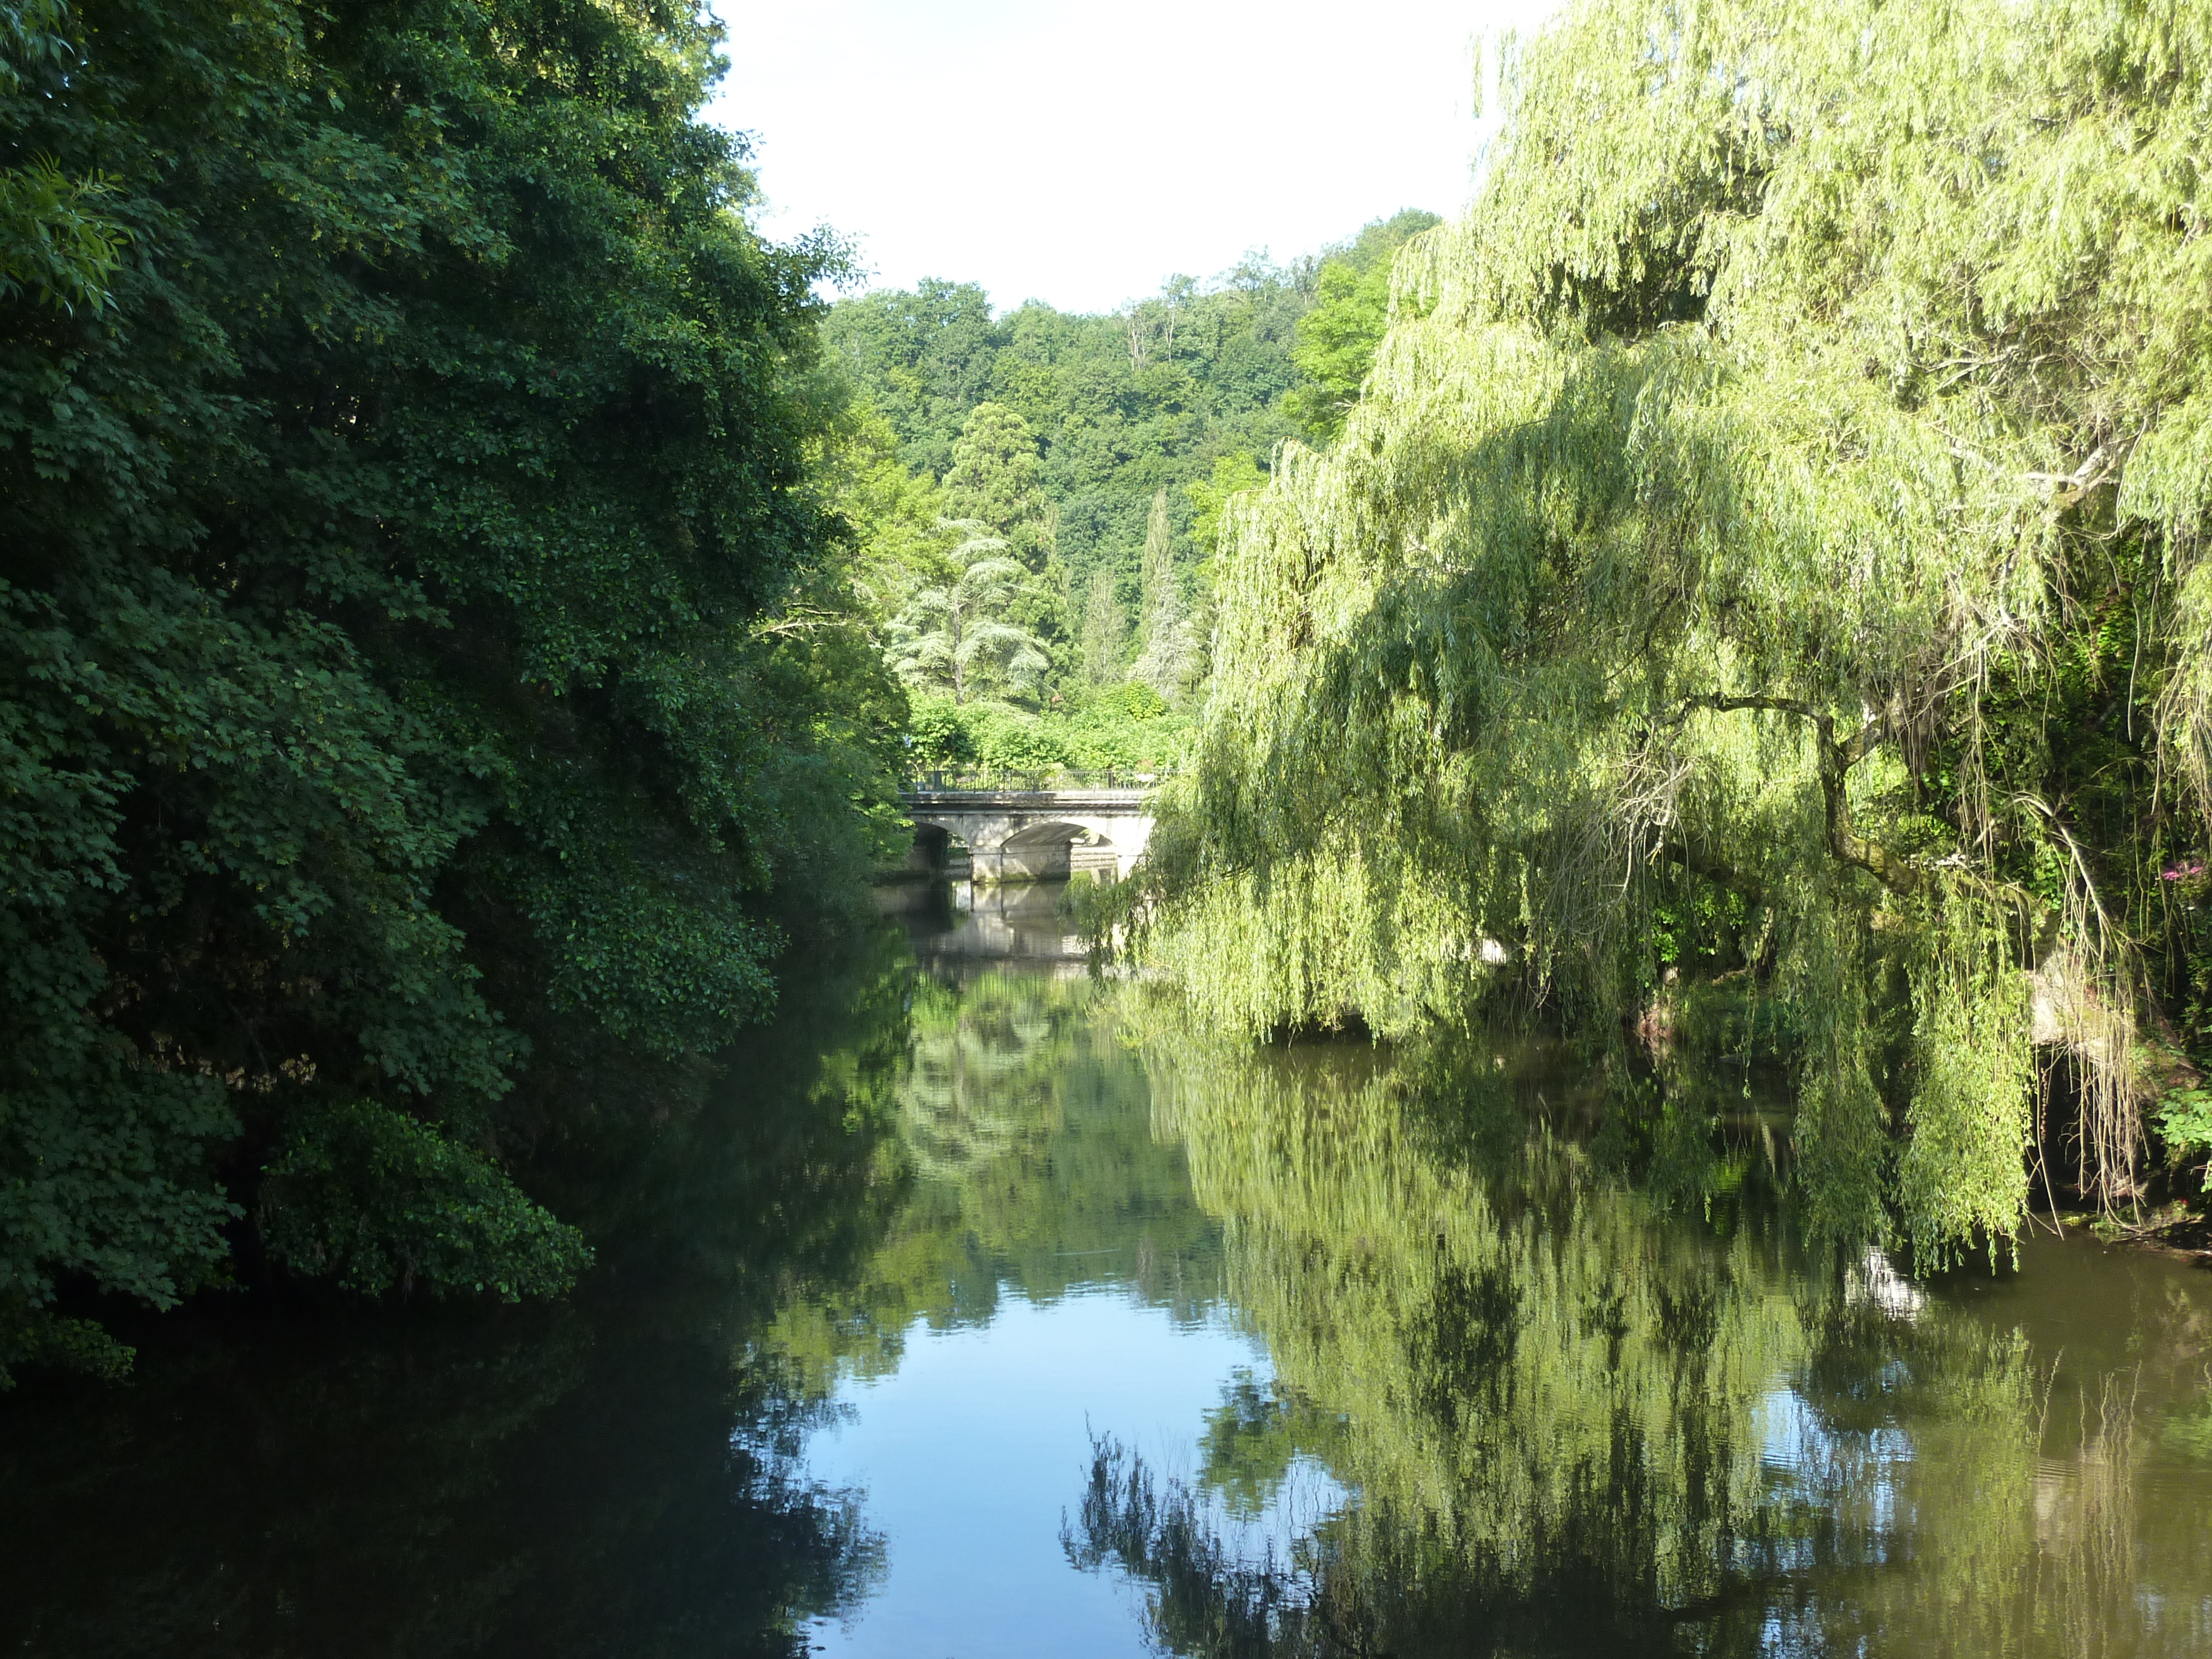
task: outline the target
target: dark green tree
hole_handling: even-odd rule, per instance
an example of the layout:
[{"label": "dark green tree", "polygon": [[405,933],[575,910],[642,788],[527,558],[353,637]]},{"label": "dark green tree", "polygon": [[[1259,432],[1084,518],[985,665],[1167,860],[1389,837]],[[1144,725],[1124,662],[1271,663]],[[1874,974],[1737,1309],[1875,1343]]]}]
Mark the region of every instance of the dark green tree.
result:
[{"label": "dark green tree", "polygon": [[[707,1046],[770,1004],[779,933],[767,896],[814,862],[862,853],[890,711],[880,667],[775,616],[822,568],[829,528],[804,479],[819,414],[805,381],[830,246],[771,246],[746,222],[753,186],[739,143],[694,118],[718,67],[714,30],[691,5],[540,0],[219,6],[210,0],[94,0],[15,14],[0,39],[0,1363],[68,1334],[38,1313],[70,1279],[163,1303],[227,1272],[226,1225],[256,1206],[278,1259],[425,1286],[556,1285],[574,1273],[582,1244],[513,1188],[501,1166],[547,1124],[504,1098],[524,1060],[602,1042],[666,1054]],[[459,1194],[474,1243],[410,1249],[421,1214]],[[67,185],[62,210],[18,211],[41,177]],[[850,717],[823,719],[817,684],[838,674]],[[69,269],[64,210],[94,218]]]},{"label": "dark green tree", "polygon": [[925,278],[913,292],[883,290],[848,300],[835,308],[824,333],[833,353],[891,422],[900,436],[902,457],[915,470],[940,477],[952,465],[952,452],[969,410],[991,395],[994,370],[1003,342],[982,288]]},{"label": "dark green tree", "polygon": [[1048,536],[1048,513],[1036,438],[1028,422],[1018,412],[996,404],[984,402],[969,413],[952,453],[952,464],[943,480],[948,514],[956,519],[976,520],[1003,538],[1032,571],[1042,571],[1051,550]]}]

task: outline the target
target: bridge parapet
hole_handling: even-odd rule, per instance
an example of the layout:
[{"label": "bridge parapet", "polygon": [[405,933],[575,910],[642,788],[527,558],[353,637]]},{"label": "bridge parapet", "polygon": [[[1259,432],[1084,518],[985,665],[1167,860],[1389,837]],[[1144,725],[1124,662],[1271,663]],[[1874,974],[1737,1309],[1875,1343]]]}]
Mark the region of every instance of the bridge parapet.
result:
[{"label": "bridge parapet", "polygon": [[939,769],[909,778],[902,787],[902,793],[1051,793],[1092,789],[1151,790],[1172,775],[1140,769],[1112,768],[1085,769],[1050,768],[1028,770],[988,770],[977,769]]},{"label": "bridge parapet", "polygon": [[910,789],[901,793],[901,804],[910,809],[954,811],[994,809],[1021,812],[1050,812],[1079,810],[1087,812],[1151,813],[1152,790],[1141,788],[1103,788],[1058,790],[994,789],[948,790]]}]

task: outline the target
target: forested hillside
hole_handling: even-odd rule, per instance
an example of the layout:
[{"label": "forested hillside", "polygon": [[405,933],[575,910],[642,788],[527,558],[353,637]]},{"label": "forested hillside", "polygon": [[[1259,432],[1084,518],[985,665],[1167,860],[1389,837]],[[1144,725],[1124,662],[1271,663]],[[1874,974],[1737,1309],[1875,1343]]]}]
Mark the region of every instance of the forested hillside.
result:
[{"label": "forested hillside", "polygon": [[1181,781],[1128,914],[1212,1020],[1255,1030],[1364,1021],[1398,1032],[1534,1005],[1623,1061],[1628,1036],[1765,1054],[1794,1068],[1802,1170],[1819,1226],[1844,1238],[1902,1233],[1925,1267],[2014,1236],[2031,1196],[2135,1209],[2160,1148],[2193,1170],[2212,1140],[2212,1095],[2197,1085],[2212,1044],[2212,264],[2203,161],[2212,137],[2212,14],[2197,6],[1740,1],[1698,8],[1586,0],[1507,61],[1504,137],[1466,220],[1422,235],[1397,261],[1389,331],[1337,443],[1288,453],[1266,487],[1232,506],[1219,556],[1218,656],[1195,771]]},{"label": "forested hillside", "polygon": [[[843,544],[808,470],[829,444],[812,287],[840,269],[831,245],[771,246],[748,227],[754,185],[741,146],[696,118],[718,66],[714,34],[689,5],[609,8],[577,0],[228,7],[184,0],[28,0],[0,24],[0,1369],[29,1353],[119,1361],[94,1326],[46,1316],[58,1291],[122,1292],[161,1305],[247,1268],[380,1291],[528,1293],[565,1287],[590,1254],[510,1177],[532,1149],[605,1143],[669,1106],[650,1081],[770,1007],[789,916],[823,894],[850,896],[883,848],[904,697],[848,613]],[[615,1056],[646,1069],[611,1087],[593,1070]]]},{"label": "forested hillside", "polygon": [[964,705],[976,698],[1068,714],[1115,696],[1085,732],[1023,726],[987,711],[966,722],[1006,763],[1139,759],[1127,719],[1158,704],[1120,688],[1141,686],[1170,706],[1188,699],[1203,682],[1212,611],[1212,560],[1222,506],[1233,493],[1262,483],[1285,441],[1328,434],[1357,391],[1384,325],[1390,256],[1436,217],[1410,209],[1371,224],[1343,244],[1284,266],[1256,257],[1210,284],[1180,276],[1113,315],[1068,315],[1034,301],[997,316],[981,289],[945,282],[861,295],[835,306],[823,328],[830,356],[852,386],[861,475],[842,497],[859,529],[894,660],[914,689]]}]

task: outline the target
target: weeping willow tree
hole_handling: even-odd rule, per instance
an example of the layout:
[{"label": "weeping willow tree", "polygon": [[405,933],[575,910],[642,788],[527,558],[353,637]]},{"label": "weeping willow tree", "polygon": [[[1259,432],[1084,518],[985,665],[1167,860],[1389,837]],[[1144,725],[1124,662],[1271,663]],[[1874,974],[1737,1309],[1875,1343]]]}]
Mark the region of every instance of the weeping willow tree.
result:
[{"label": "weeping willow tree", "polygon": [[1900,1224],[1923,1261],[2014,1233],[2027,1200],[2040,1042],[2080,1080],[2073,1184],[2107,1204],[2136,1190],[2143,1099],[2174,1013],[2203,1018],[2212,933],[2173,878],[2204,845],[2212,793],[2212,259],[2202,165],[2212,132],[2212,12],[2153,0],[1718,0],[1705,6],[1587,0],[1505,64],[1505,125],[1470,214],[1410,244],[1395,270],[1391,326],[1341,437],[1325,453],[1289,451],[1267,487],[1225,512],[1214,681],[1198,766],[1171,791],[1133,912],[1140,948],[1178,975],[1212,1018],[1250,1030],[1364,1021],[1386,1032],[1455,1018],[1508,984],[1601,1030],[1649,994],[1655,916],[1724,896],[1738,918],[1707,966],[1741,970],[1795,1011],[1803,1172],[1824,1224],[1864,1236]]}]

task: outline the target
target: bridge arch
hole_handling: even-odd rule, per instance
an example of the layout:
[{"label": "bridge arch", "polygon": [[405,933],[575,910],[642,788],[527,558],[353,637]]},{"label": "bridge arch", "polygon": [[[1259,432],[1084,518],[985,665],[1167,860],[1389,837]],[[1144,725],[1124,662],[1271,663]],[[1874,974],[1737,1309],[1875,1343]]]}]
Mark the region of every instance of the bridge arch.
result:
[{"label": "bridge arch", "polygon": [[1121,873],[1119,852],[1111,836],[1098,828],[1066,817],[1024,822],[1008,834],[999,848],[1000,879],[1065,877],[1086,871],[1116,877]]}]

